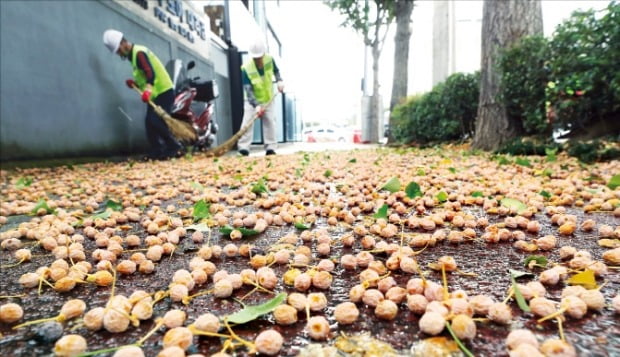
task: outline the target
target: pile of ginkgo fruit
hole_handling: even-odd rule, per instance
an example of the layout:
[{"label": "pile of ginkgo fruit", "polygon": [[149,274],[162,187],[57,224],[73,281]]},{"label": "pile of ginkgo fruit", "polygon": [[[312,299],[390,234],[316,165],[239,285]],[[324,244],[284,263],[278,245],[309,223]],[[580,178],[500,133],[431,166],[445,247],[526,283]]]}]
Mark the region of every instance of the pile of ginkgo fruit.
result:
[{"label": "pile of ginkgo fruit", "polygon": [[[461,146],[438,149],[376,149],[336,152],[303,153],[270,157],[237,157],[207,158],[197,155],[164,162],[97,164],[1,172],[0,237],[2,274],[18,271],[17,279],[3,282],[0,292],[0,350],[15,349],[4,340],[49,326],[60,332],[46,340],[57,356],[112,354],[116,356],[197,356],[202,344],[217,344],[215,356],[262,353],[268,355],[290,354],[292,343],[280,332],[303,323],[303,337],[314,343],[294,348],[301,355],[349,353],[353,355],[416,354],[415,349],[363,348],[341,333],[341,327],[354,325],[361,320],[393,321],[405,313],[415,315],[421,337],[444,336],[453,340],[465,356],[478,354],[470,347],[480,327],[491,323],[505,328],[504,354],[512,356],[576,356],[577,352],[564,330],[565,323],[576,324],[591,313],[617,321],[620,311],[618,268],[620,264],[620,162],[585,165],[565,156],[511,157],[472,152]],[[468,258],[441,254],[443,247],[483,243],[489,250],[506,245],[523,257],[509,273],[511,285],[492,287],[505,293],[501,302],[486,292],[450,288],[452,274],[479,280],[475,272],[463,272],[458,265]],[[99,331],[120,335],[147,323],[151,328],[135,343],[92,349],[88,338]],[[118,283],[139,276],[149,279],[173,260],[178,268],[165,281],[166,288],[151,291],[137,287],[118,294]],[[39,315],[37,297],[54,292],[63,301],[59,314],[50,318]],[[550,338],[515,323],[519,319],[531,319],[538,325],[553,319],[555,334]],[[242,337],[238,332],[243,325],[259,319],[270,321],[272,326]],[[348,300],[335,302],[330,294],[336,280],[347,281]],[[187,308],[209,296],[215,306],[198,314]],[[234,313],[216,314],[223,300],[239,306]],[[106,292],[105,303],[94,304],[85,292]],[[595,249],[584,249],[578,239],[596,240]],[[243,268],[229,264],[231,260],[244,261]],[[197,248],[183,251],[188,242]],[[161,311],[164,301],[172,308]],[[428,258],[432,251],[438,259]]]}]

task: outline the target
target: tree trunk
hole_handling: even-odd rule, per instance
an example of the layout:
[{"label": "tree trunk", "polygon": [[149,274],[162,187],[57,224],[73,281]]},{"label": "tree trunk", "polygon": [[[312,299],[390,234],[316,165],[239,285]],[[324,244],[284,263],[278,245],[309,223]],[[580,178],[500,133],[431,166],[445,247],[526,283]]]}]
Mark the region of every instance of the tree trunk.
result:
[{"label": "tree trunk", "polygon": [[411,15],[414,3],[413,0],[397,0],[394,4],[395,9],[396,25],[395,45],[394,56],[394,67],[392,89],[390,104],[390,112],[395,106],[399,104],[402,99],[406,97],[407,93],[408,78],[409,43],[412,32],[410,24],[411,22]]},{"label": "tree trunk", "polygon": [[483,7],[482,32],[481,81],[479,104],[473,148],[487,150],[497,150],[505,143],[522,134],[523,130],[521,123],[515,120],[510,120],[507,115],[505,106],[498,99],[501,92],[501,73],[497,70],[500,50],[509,47],[522,37],[537,34],[543,34],[541,1],[523,0],[485,0]]},{"label": "tree trunk", "polygon": [[379,140],[379,127],[380,107],[379,78],[379,63],[380,53],[378,41],[374,41],[372,48],[372,62],[373,80],[373,93],[370,101],[369,130],[369,135],[368,140],[372,143],[377,143]]},{"label": "tree trunk", "polygon": [[[414,0],[397,0],[394,4],[394,10],[397,24],[396,28],[394,58],[394,66],[392,88],[390,103],[390,117],[395,106],[399,104],[406,98],[408,89],[408,75],[409,43],[412,32],[410,24],[412,11],[414,6]],[[392,134],[393,130],[389,130],[387,134],[388,138],[388,143],[393,143],[394,141]]]}]

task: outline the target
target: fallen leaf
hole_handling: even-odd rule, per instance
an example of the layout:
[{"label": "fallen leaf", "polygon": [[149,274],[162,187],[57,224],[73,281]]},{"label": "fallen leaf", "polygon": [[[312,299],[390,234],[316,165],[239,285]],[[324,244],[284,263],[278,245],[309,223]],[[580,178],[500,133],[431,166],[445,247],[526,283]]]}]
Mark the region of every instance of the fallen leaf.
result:
[{"label": "fallen leaf", "polygon": [[229,323],[242,324],[252,321],[261,316],[271,312],[278,306],[284,302],[287,297],[287,293],[281,293],[272,299],[264,303],[259,305],[249,306],[245,305],[243,309],[237,312],[227,316],[227,320]]}]

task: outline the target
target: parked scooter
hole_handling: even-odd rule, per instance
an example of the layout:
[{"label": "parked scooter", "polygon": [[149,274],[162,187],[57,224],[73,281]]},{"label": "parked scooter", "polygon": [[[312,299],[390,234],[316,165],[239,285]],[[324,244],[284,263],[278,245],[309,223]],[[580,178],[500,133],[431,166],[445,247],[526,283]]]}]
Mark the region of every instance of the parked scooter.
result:
[{"label": "parked scooter", "polygon": [[204,150],[210,148],[215,142],[218,125],[214,113],[214,101],[219,95],[219,90],[215,80],[203,80],[198,77],[189,78],[188,71],[195,67],[195,61],[189,61],[186,68],[180,59],[170,60],[166,67],[170,75],[174,85],[175,99],[170,113],[172,117],[191,124],[196,134],[197,139],[190,143],[198,150]]}]

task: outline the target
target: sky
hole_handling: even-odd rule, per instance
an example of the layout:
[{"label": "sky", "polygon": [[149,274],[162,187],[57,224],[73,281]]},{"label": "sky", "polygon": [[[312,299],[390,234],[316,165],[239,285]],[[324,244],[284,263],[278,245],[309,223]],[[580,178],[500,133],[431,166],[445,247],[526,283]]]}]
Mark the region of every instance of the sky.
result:
[{"label": "sky", "polygon": [[[298,111],[303,122],[344,125],[353,123],[359,115],[362,94],[361,81],[364,71],[364,49],[361,36],[349,29],[340,26],[344,18],[319,1],[315,0],[299,1],[280,1],[280,12],[277,21],[281,28],[278,32],[283,46],[282,60],[279,64],[287,86],[287,91],[294,93],[298,101]],[[409,71],[409,94],[420,93],[430,90],[432,86],[432,31],[433,1],[417,1],[412,16],[413,33],[410,46]],[[456,14],[459,30],[456,52],[456,70],[466,72],[479,69],[480,45],[479,33],[482,14],[482,1],[456,1]],[[542,2],[544,31],[546,36],[550,36],[555,26],[577,9],[605,8],[609,1],[564,1],[552,0]],[[392,80],[393,44],[395,24],[393,24],[382,53],[380,65],[380,91],[385,103],[389,103]],[[370,72],[371,56],[366,61]]]}]

